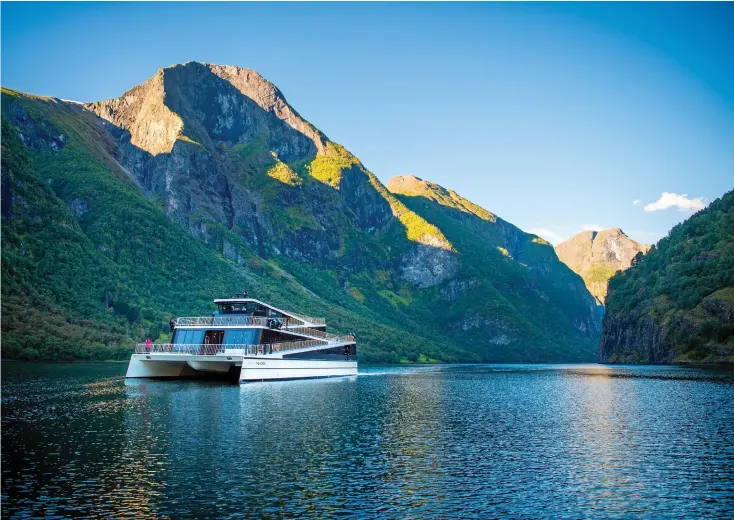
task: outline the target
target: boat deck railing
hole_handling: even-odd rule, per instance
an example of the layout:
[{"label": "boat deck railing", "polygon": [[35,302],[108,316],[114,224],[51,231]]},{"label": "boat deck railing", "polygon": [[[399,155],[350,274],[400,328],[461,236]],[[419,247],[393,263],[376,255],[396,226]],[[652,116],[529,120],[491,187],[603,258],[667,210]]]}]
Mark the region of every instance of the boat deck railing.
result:
[{"label": "boat deck railing", "polygon": [[154,344],[148,345],[144,343],[135,345],[135,354],[141,354],[199,355],[219,355],[223,354],[242,355],[263,355],[305,348],[320,346],[328,346],[333,342],[320,340],[306,340],[302,341],[296,341],[253,345],[249,344]]},{"label": "boat deck railing", "polygon": [[326,325],[326,321],[324,317],[314,317],[302,315],[297,315],[298,319],[300,319],[304,324],[308,324],[318,326],[322,326]]},{"label": "boat deck railing", "polygon": [[291,330],[292,332],[304,335],[323,339],[330,342],[345,342],[354,341],[354,336],[348,335],[337,335],[329,333],[316,329],[305,327],[299,327],[297,328],[292,328]]},{"label": "boat deck railing", "polygon": [[279,324],[287,328],[297,326],[318,326],[325,325],[325,318],[317,318],[269,317],[245,316],[236,316],[218,315],[220,316],[190,317],[181,317],[173,319],[175,327],[186,326],[255,326],[270,327],[274,324]]}]

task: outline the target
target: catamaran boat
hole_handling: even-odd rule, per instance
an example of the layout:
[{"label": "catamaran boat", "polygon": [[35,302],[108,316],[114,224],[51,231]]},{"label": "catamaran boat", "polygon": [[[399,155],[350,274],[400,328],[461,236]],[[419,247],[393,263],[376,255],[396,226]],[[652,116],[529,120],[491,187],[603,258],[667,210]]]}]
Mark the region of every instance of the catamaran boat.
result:
[{"label": "catamaran boat", "polygon": [[336,335],[327,333],[325,319],[309,317],[280,309],[252,298],[243,293],[231,298],[213,300],[217,308],[211,316],[175,318],[172,322],[172,339],[170,344],[154,344],[149,341],[136,346],[130,361],[126,378],[172,378],[206,376],[236,377],[241,382],[357,375],[356,343],[353,335]]}]

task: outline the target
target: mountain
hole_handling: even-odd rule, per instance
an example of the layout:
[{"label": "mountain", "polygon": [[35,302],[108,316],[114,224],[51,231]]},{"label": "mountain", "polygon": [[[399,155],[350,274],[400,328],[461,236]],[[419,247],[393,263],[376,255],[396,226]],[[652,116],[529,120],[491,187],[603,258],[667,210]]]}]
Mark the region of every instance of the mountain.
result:
[{"label": "mountain", "polygon": [[674,228],[644,256],[638,255],[630,269],[616,274],[610,279],[600,347],[600,359],[604,362],[633,363],[734,362],[734,191],[728,193]]},{"label": "mountain", "polygon": [[619,228],[611,228],[606,230],[596,231],[584,231],[557,245],[555,250],[560,260],[582,277],[590,293],[603,305],[607,294],[607,282],[617,271],[624,270],[630,267],[632,261],[638,253],[645,253],[650,250],[651,245],[641,244],[631,239]]},{"label": "mountain", "polygon": [[452,192],[428,183],[420,195],[395,187],[390,191],[353,155],[300,116],[275,86],[250,69],[191,62],[159,70],[152,78],[115,99],[83,104],[29,95],[6,89],[2,91],[3,147],[2,323],[4,356],[40,358],[106,357],[124,355],[132,342],[148,336],[166,340],[170,316],[208,313],[212,298],[249,288],[250,293],[279,305],[326,317],[333,329],[356,332],[364,361],[579,361],[593,359],[601,323],[581,279],[560,262],[549,244],[512,226]]}]

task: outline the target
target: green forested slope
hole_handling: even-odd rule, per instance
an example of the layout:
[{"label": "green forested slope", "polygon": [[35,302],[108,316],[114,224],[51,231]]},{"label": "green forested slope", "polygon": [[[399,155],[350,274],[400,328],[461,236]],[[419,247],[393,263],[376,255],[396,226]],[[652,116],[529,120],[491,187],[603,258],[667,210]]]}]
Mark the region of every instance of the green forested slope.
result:
[{"label": "green forested slope", "polygon": [[[133,342],[149,337],[164,339],[171,316],[208,314],[212,299],[246,288],[262,299],[312,315],[326,315],[332,328],[356,331],[364,358],[383,361],[410,357],[416,359],[422,355],[441,360],[476,359],[469,353],[439,340],[431,340],[382,324],[380,318],[361,315],[323,300],[276,265],[253,256],[242,266],[227,260],[170,220],[155,201],[147,200],[104,148],[105,141],[97,132],[93,116],[72,105],[41,99],[21,99],[35,120],[45,122],[55,136],[65,136],[65,144],[56,152],[53,147],[54,139],[49,135],[30,145],[38,151],[28,150],[18,137],[17,129],[3,119],[2,137],[3,201],[2,254],[2,351],[3,357],[37,359],[111,358],[128,356]],[[76,200],[86,200],[86,207],[77,208]],[[2,100],[5,108],[13,100]],[[18,96],[5,91],[4,96]]]},{"label": "green forested slope", "polygon": [[[170,90],[177,112],[168,112],[166,125],[180,116],[184,123],[169,150],[153,155],[135,145],[126,129],[102,120],[87,106],[3,90],[3,146],[2,307],[3,357],[42,359],[126,357],[132,344],[149,336],[165,341],[171,316],[208,314],[212,299],[246,288],[259,298],[307,314],[326,317],[331,329],[356,332],[363,361],[579,361],[592,359],[599,328],[582,282],[558,261],[549,245],[510,226],[499,231],[483,220],[485,211],[464,200],[475,222],[464,222],[418,206],[409,198],[391,193],[350,153],[308,126],[315,146],[234,91],[224,90],[229,108],[240,106],[255,129],[220,126],[232,113],[196,122],[191,119],[216,98],[207,88],[223,88],[220,81]],[[172,77],[157,78],[164,83],[207,77],[199,65],[193,72],[186,65]],[[155,95],[138,90],[133,93],[148,102]],[[114,121],[135,128],[134,120]],[[154,104],[154,116],[166,110]]]},{"label": "green forested slope", "polygon": [[629,270],[616,274],[610,281],[599,356],[605,361],[654,363],[661,362],[697,362],[734,361],[734,192],[729,192],[673,229],[644,256],[639,255]]},{"label": "green forested slope", "polygon": [[[561,351],[566,359],[593,360],[595,356],[587,348],[598,333],[594,319],[582,319],[598,308],[584,287],[583,281],[557,258],[552,246],[539,237],[524,232],[450,190],[414,177],[400,177],[392,180],[388,185],[408,207],[440,228],[458,252],[462,260],[462,268],[454,284],[457,288],[470,287],[467,291],[460,290],[447,297],[445,288],[428,291],[421,295],[421,304],[440,320],[444,327],[462,330],[470,342],[489,359],[497,359],[493,345],[503,345],[503,351],[511,351],[519,359],[550,361],[558,358]],[[575,293],[576,297],[569,299],[569,293]]]}]

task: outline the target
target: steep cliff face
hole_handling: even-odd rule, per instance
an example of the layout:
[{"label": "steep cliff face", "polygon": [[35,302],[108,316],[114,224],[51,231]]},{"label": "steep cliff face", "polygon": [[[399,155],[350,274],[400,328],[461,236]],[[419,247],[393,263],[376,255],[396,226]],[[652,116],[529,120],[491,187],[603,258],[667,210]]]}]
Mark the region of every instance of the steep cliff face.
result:
[{"label": "steep cliff face", "polygon": [[559,258],[583,279],[589,291],[601,305],[605,302],[608,280],[618,271],[629,268],[633,259],[639,253],[645,254],[652,246],[645,244],[641,244],[631,239],[619,228],[611,228],[606,230],[596,231],[585,231],[556,246],[555,250]]},{"label": "steep cliff face", "polygon": [[734,361],[734,192],[729,192],[706,208],[672,229],[667,237],[651,248],[645,256],[640,256],[628,270],[618,273],[610,279],[599,354],[601,361],[620,363],[658,363]]},{"label": "steep cliff face", "polygon": [[[429,359],[444,361],[591,361],[599,328],[594,303],[578,277],[559,262],[549,244],[516,228],[450,191],[413,178],[414,187],[389,190],[355,156],[307,122],[287,102],[278,89],[252,70],[189,62],[160,70],[154,77],[116,99],[82,105],[3,90],[3,130],[17,135],[19,144],[6,152],[28,156],[21,176],[47,188],[37,204],[28,204],[11,171],[3,167],[3,288],[3,344],[14,345],[14,352],[43,352],[43,335],[36,338],[33,348],[22,345],[35,332],[18,319],[32,303],[5,297],[37,286],[38,302],[56,301],[54,294],[74,282],[38,267],[46,261],[40,230],[22,230],[45,207],[65,208],[55,220],[70,219],[96,259],[110,269],[83,293],[82,303],[72,299],[55,308],[63,319],[84,329],[103,322],[127,341],[164,333],[171,313],[197,313],[208,308],[206,300],[246,286],[266,299],[327,317],[334,328],[358,332],[365,360],[390,361]],[[53,283],[38,279],[34,273],[47,273]],[[407,193],[420,185],[421,193]]]}]

